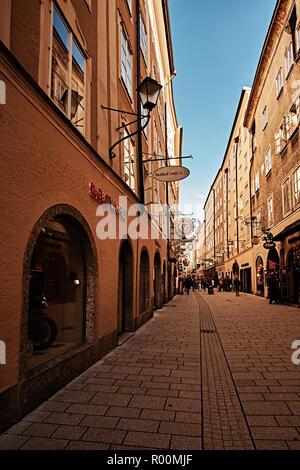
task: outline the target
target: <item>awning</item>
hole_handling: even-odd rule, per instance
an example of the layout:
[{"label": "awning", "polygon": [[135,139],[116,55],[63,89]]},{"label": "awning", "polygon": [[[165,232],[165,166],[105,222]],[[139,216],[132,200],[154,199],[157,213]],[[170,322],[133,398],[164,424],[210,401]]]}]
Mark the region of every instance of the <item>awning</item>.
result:
[{"label": "awning", "polygon": [[300,220],[297,221],[288,226],[275,236],[273,238],[274,241],[281,241],[288,236],[298,231],[300,231]]}]

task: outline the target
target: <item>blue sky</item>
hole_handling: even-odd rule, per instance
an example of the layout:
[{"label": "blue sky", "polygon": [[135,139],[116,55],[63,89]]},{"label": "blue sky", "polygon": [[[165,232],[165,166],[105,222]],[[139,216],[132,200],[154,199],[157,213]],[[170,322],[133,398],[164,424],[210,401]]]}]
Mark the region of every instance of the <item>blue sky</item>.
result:
[{"label": "blue sky", "polygon": [[243,85],[251,87],[261,52],[275,6],[277,0],[169,0],[169,4],[175,64],[177,75],[173,80],[174,95],[178,124],[183,126],[183,155],[193,155],[193,160],[185,159],[183,164],[189,168],[191,173],[187,179],[181,182],[181,203],[187,213],[193,211],[195,216],[203,217],[202,212],[199,208],[203,206],[210,187],[222,162],[242,89]]}]

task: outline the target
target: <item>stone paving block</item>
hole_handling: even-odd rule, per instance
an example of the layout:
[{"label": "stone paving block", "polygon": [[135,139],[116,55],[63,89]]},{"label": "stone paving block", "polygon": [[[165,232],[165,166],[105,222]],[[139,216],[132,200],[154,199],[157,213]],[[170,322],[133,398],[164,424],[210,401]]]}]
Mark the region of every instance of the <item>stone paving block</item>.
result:
[{"label": "stone paving block", "polygon": [[67,390],[75,390],[79,391],[84,389],[86,387],[86,383],[85,382],[79,383],[74,383],[70,382],[72,383],[66,385],[65,388]]},{"label": "stone paving block", "polygon": [[84,391],[90,392],[89,391],[93,392],[100,391],[110,393],[115,393],[119,388],[118,386],[114,386],[98,384],[94,384],[90,383],[91,384],[86,384]]},{"label": "stone paving block", "polygon": [[70,404],[66,411],[68,413],[80,414],[87,415],[104,415],[108,409],[110,407],[106,406],[91,404]]},{"label": "stone paving block", "polygon": [[201,410],[201,402],[200,400],[196,400],[179,398],[168,398],[167,401],[165,408],[168,411],[187,411],[200,412]]},{"label": "stone paving block", "polygon": [[20,421],[14,425],[4,432],[7,434],[17,434],[15,435],[22,434],[31,424],[31,422]]},{"label": "stone paving block", "polygon": [[56,424],[42,423],[34,423],[22,433],[25,435],[40,437],[50,437],[59,427],[60,426]]},{"label": "stone paving block", "polygon": [[201,436],[201,424],[181,423],[177,422],[173,423],[167,422],[161,422],[159,429],[159,433],[170,434],[193,436]]},{"label": "stone paving block", "polygon": [[43,421],[48,417],[50,413],[45,411],[36,410],[34,411],[24,417],[23,420],[23,421],[28,422],[36,422],[38,423]]},{"label": "stone paving block", "polygon": [[46,401],[37,408],[36,411],[40,411],[59,412],[63,412],[69,407],[69,403],[58,402],[47,400],[49,401]]},{"label": "stone paving block", "polygon": [[265,401],[264,395],[260,393],[240,393],[239,395],[242,402],[251,401]]},{"label": "stone paving block", "polygon": [[79,441],[69,441],[68,445],[66,446],[65,450],[88,451],[104,450],[108,450],[111,446],[109,444],[99,443],[95,443]]},{"label": "stone paving block", "polygon": [[266,401],[279,401],[281,402],[286,401],[291,401],[298,400],[299,398],[296,393],[264,393],[263,395]]},{"label": "stone paving block", "polygon": [[115,428],[120,418],[116,417],[106,416],[98,416],[88,415],[90,416],[86,416],[80,424],[80,426],[93,427],[99,427],[113,429]]},{"label": "stone paving block", "polygon": [[179,396],[179,392],[175,390],[157,389],[148,389],[146,393],[146,396],[153,396],[172,397],[177,397]]},{"label": "stone paving block", "polygon": [[169,449],[170,439],[171,436],[162,434],[152,433],[141,432],[129,431],[124,441],[124,445],[137,446],[154,449]]},{"label": "stone paving block", "polygon": [[300,441],[286,441],[286,443],[289,449],[292,450],[298,450],[299,452],[300,448]]},{"label": "stone paving block", "polygon": [[117,407],[110,407],[107,412],[105,416],[125,417],[137,418],[140,416],[141,412],[141,408],[137,408]]},{"label": "stone paving block", "polygon": [[0,434],[0,450],[17,450],[21,448],[23,444],[29,440],[30,438],[29,436],[19,435],[2,434],[1,436]]},{"label": "stone paving block", "polygon": [[174,421],[175,417],[175,412],[159,410],[154,410],[144,409],[141,414],[140,417],[142,419],[147,419],[161,421]]},{"label": "stone paving block", "polygon": [[200,370],[196,371],[178,370],[172,370],[171,375],[171,377],[175,377],[186,378],[194,379],[200,377]]},{"label": "stone paving block", "polygon": [[201,397],[201,392],[199,391],[192,391],[180,390],[179,395],[180,398],[195,399],[200,399]]},{"label": "stone paving block", "polygon": [[142,367],[135,367],[129,366],[131,367],[121,367],[117,365],[118,366],[113,367],[111,371],[111,373],[123,374],[132,375],[138,375],[141,373],[142,369]]},{"label": "stone paving block", "polygon": [[247,415],[291,415],[291,412],[287,405],[288,404],[277,402],[244,402],[243,407],[246,414]]},{"label": "stone paving block", "polygon": [[50,398],[50,401],[60,402],[77,403],[88,403],[96,393],[97,392],[89,392],[77,391],[67,390],[63,389],[63,390],[57,393],[54,397]]},{"label": "stone paving block", "polygon": [[129,387],[124,386],[119,388],[118,393],[128,394],[133,395],[145,395],[146,393],[146,389],[141,387],[133,387],[127,386]]},{"label": "stone paving block", "polygon": [[120,393],[111,394],[103,392],[97,392],[93,399],[89,402],[92,404],[98,404],[114,406],[127,406],[132,397],[132,395],[126,394],[118,394]]},{"label": "stone paving block", "polygon": [[21,450],[42,450],[40,451],[47,450],[64,450],[66,447],[69,441],[68,440],[60,439],[51,439],[43,437],[33,437],[28,440],[21,448]]},{"label": "stone paving block", "polygon": [[266,426],[277,426],[278,424],[274,416],[248,416],[247,419],[249,426],[255,426],[259,427]]},{"label": "stone paving block", "polygon": [[202,444],[201,439],[200,437],[196,437],[182,436],[173,435],[171,441],[170,449],[175,450],[201,450],[202,448]]},{"label": "stone paving block", "polygon": [[300,426],[300,415],[296,415],[292,416],[275,416],[277,422],[279,426]]},{"label": "stone paving block", "polygon": [[287,450],[289,449],[287,443],[283,440],[255,440],[255,445],[257,450]]},{"label": "stone paving block", "polygon": [[300,401],[296,402],[287,402],[287,404],[293,413],[293,414],[298,415],[300,415]]},{"label": "stone paving block", "polygon": [[156,397],[151,397],[136,395],[134,395],[131,400],[129,404],[130,409],[131,408],[137,408],[156,409],[164,409],[166,398]]},{"label": "stone paving block", "polygon": [[[113,385],[113,384],[116,379],[112,378],[111,379],[105,378],[96,378],[92,377],[94,378],[87,378],[84,383],[87,384],[93,384],[106,385],[108,386]],[[114,385],[118,385],[116,384],[114,384]]]},{"label": "stone paving block", "polygon": [[202,419],[201,414],[202,413],[184,412],[176,412],[175,422],[192,423],[201,424]]},{"label": "stone paving block", "polygon": [[200,385],[180,383],[181,384],[170,384],[170,388],[175,390],[184,391],[199,392],[200,394],[201,389]]},{"label": "stone paving block", "polygon": [[115,386],[124,387],[138,387],[142,386],[141,384],[143,383],[142,380],[130,380],[124,379],[126,380],[118,379],[120,380],[115,380],[114,383]]},{"label": "stone paving block", "polygon": [[254,440],[262,439],[267,440],[291,440],[296,439],[300,440],[300,434],[294,429],[296,428],[290,427],[273,426],[271,427],[251,427],[251,430]]},{"label": "stone paving block", "polygon": [[[169,384],[176,383],[181,383],[181,379],[179,377],[175,377],[157,376],[153,376],[152,381],[152,382],[169,383]],[[146,380],[149,380],[149,378],[148,376]]]},{"label": "stone paving block", "polygon": [[170,385],[172,386],[173,384],[162,382],[144,381],[143,381],[141,385],[141,388],[154,389],[162,389],[166,390],[170,389]]},{"label": "stone paving block", "polygon": [[146,376],[158,376],[169,377],[171,374],[171,369],[167,369],[149,368],[143,368],[142,370],[142,374]]},{"label": "stone paving block", "polygon": [[125,438],[126,432],[119,430],[115,430],[103,428],[89,428],[86,432],[81,439],[81,441],[85,441],[105,443],[116,444],[121,444]]},{"label": "stone paving block", "polygon": [[137,419],[121,418],[117,426],[117,429],[132,431],[157,432],[159,426],[159,422],[160,421],[140,419],[142,418]]},{"label": "stone paving block", "polygon": [[84,414],[61,413],[52,413],[43,421],[46,423],[60,424],[60,425],[64,424],[71,425],[77,425],[81,422],[84,417]]}]

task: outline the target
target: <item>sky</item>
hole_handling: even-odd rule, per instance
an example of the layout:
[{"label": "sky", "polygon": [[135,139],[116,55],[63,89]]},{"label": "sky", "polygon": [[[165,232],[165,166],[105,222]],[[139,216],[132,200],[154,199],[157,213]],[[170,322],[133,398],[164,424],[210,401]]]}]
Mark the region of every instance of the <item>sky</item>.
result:
[{"label": "sky", "polygon": [[203,207],[210,188],[221,165],[227,145],[243,85],[251,88],[265,39],[277,0],[169,0],[169,5],[176,76],[173,80],[173,89],[178,125],[183,126],[183,155],[192,155],[194,159],[183,159],[183,165],[190,169],[190,176],[181,182],[180,206],[183,212],[203,220]]}]

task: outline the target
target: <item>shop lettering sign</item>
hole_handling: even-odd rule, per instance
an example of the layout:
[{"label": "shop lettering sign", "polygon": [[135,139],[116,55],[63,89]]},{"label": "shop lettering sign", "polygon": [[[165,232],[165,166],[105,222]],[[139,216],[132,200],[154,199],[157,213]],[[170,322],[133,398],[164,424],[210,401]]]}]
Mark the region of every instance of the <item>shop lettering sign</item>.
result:
[{"label": "shop lettering sign", "polygon": [[152,177],[160,181],[168,182],[175,181],[179,181],[184,179],[189,176],[190,172],[187,168],[180,166],[168,166],[170,167],[166,167],[160,168],[154,171]]},{"label": "shop lettering sign", "polygon": [[123,210],[116,201],[113,200],[111,196],[107,195],[105,192],[100,189],[97,189],[94,183],[89,183],[89,191],[91,196],[95,199],[101,204],[107,204],[112,206],[115,210],[118,215],[119,213],[121,217],[126,217],[126,211]]},{"label": "shop lettering sign", "polygon": [[268,241],[264,243],[263,246],[266,249],[270,250],[275,248],[276,246],[276,244],[274,242]]}]

